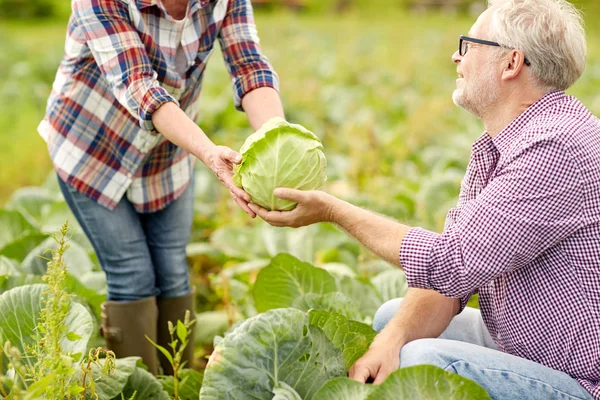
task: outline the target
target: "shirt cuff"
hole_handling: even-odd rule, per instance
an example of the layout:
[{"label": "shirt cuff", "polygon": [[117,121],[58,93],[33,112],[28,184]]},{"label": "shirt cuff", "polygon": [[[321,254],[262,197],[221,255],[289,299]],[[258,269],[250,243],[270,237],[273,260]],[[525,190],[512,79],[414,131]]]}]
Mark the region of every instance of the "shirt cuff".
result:
[{"label": "shirt cuff", "polygon": [[234,100],[235,108],[239,111],[244,111],[241,104],[244,96],[253,90],[263,87],[270,87],[278,91],[279,91],[279,79],[277,74],[273,70],[267,69],[257,70],[245,75],[239,76],[234,82]]},{"label": "shirt cuff", "polygon": [[155,134],[159,133],[155,128],[152,122],[152,114],[165,103],[170,102],[175,102],[179,107],[179,102],[174,98],[163,88],[159,86],[149,88],[142,99],[141,105],[138,112],[139,113],[140,127],[145,130]]},{"label": "shirt cuff", "polygon": [[[433,248],[436,242],[441,235],[421,228],[411,228],[403,238],[400,251],[400,263],[405,273],[408,286],[423,289],[434,289],[431,285],[429,277],[430,260]],[[474,289],[473,291],[460,298],[460,309],[458,313],[462,312],[467,304],[471,296],[479,291]]]},{"label": "shirt cuff", "polygon": [[432,289],[429,279],[429,273],[430,259],[433,247],[439,234],[420,228],[411,228],[403,238],[400,251],[400,263],[406,275],[408,286],[425,289]]},{"label": "shirt cuff", "polygon": [[463,311],[471,297],[477,293],[478,293],[478,290],[474,290],[466,295],[460,298],[459,297],[460,303],[460,308],[457,314],[459,314]]}]

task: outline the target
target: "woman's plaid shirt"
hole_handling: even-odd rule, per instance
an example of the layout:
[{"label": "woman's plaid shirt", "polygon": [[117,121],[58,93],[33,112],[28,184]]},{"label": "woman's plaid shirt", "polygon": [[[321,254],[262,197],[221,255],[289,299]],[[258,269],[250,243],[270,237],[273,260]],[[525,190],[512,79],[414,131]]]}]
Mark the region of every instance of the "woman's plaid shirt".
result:
[{"label": "woman's plaid shirt", "polygon": [[195,163],[194,157],[168,141],[154,130],[151,118],[153,112],[167,101],[175,102],[194,120],[198,117],[199,107],[198,101],[205,67],[218,39],[232,80],[235,106],[241,110],[241,100],[245,94],[259,87],[278,87],[278,78],[260,48],[250,0],[191,0],[181,41],[187,60],[187,70],[183,76],[177,73],[175,61],[178,46],[174,21],[157,0],[74,0],[65,46],[65,55],[60,65],[47,106],[46,114],[38,129],[46,141],[56,170],[63,180],[83,194],[112,210],[125,194],[139,212],[153,212],[165,207],[182,193],[190,181]]},{"label": "woman's plaid shirt", "polygon": [[410,286],[434,289],[448,297],[461,298],[463,307],[473,293],[478,292],[482,317],[500,350],[565,372],[580,382],[596,399],[600,399],[600,122],[577,100],[560,92],[551,92],[531,106],[493,139],[485,133],[475,142],[456,208],[450,210],[443,234],[438,234],[419,228],[411,229],[403,241],[399,256]]}]

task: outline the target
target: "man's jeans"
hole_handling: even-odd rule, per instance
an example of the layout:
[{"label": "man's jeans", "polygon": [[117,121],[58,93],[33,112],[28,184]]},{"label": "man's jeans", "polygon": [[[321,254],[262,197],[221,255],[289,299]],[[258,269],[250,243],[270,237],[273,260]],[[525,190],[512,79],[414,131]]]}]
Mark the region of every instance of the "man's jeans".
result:
[{"label": "man's jeans", "polygon": [[[504,353],[498,350],[484,324],[479,309],[465,308],[462,313],[456,316],[445,331],[436,339],[419,339],[405,345],[400,352],[401,367],[429,364],[473,380],[486,389],[494,400],[504,399],[509,400],[525,399],[530,400],[570,399],[592,399],[591,395],[575,380],[565,373],[547,367],[529,360]],[[379,332],[396,313],[402,299],[395,299],[384,303],[376,313],[373,324],[374,329]]]},{"label": "man's jeans", "polygon": [[125,196],[112,211],[98,204],[66,184],[58,177],[59,184],[66,201],[95,250],[101,265],[107,277],[108,292],[106,299],[116,301],[131,301],[154,296],[168,298],[179,297],[190,293],[188,267],[186,259],[186,247],[190,239],[193,216],[194,184],[193,180],[183,194],[164,209],[154,213],[142,214],[137,212]]}]

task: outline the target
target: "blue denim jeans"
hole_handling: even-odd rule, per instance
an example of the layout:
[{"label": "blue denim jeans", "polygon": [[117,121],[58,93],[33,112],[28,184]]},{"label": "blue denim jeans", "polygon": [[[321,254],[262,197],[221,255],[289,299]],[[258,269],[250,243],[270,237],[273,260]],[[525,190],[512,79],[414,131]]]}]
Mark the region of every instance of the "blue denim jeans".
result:
[{"label": "blue denim jeans", "polygon": [[95,250],[102,268],[106,274],[108,287],[107,300],[118,301],[131,301],[154,296],[166,298],[179,297],[190,293],[189,275],[186,257],[186,247],[190,239],[192,221],[193,217],[194,183],[193,179],[182,195],[164,209],[154,213],[138,213],[125,196],[112,211],[98,204],[66,184],[58,177],[60,188],[67,203]]},{"label": "blue denim jeans", "polygon": [[[419,339],[405,345],[400,352],[400,368],[426,364],[437,366],[447,371],[458,374],[474,381],[487,390],[493,400],[515,400],[519,399],[536,400],[565,399],[593,399],[591,395],[575,380],[565,373],[547,367],[529,360],[504,353],[498,350],[484,324],[479,309],[467,308],[453,319],[447,329],[437,339]],[[395,314],[403,299],[394,299],[383,304],[375,315],[373,326],[378,333]]]}]

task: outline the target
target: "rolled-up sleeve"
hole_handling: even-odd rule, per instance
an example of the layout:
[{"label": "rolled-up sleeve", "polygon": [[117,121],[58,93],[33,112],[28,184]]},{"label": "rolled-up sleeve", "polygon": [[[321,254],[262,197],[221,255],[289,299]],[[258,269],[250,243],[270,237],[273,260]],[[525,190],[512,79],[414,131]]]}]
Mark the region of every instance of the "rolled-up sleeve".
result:
[{"label": "rolled-up sleeve", "polygon": [[263,87],[269,87],[279,90],[279,82],[278,77],[268,60],[262,53],[256,26],[254,21],[253,10],[249,0],[230,0],[228,9],[219,32],[219,39],[225,62],[233,83],[234,100],[235,108],[243,112],[242,100],[245,95],[255,89]]},{"label": "rolled-up sleeve", "polygon": [[551,140],[542,140],[523,147],[519,153],[481,192],[476,198],[465,203],[455,223],[440,234],[417,228],[410,229],[403,240],[400,251],[400,262],[406,274],[408,286],[433,289],[448,297],[461,299],[462,307],[471,295],[500,275],[526,266],[559,241],[570,235],[582,226],[583,197],[580,174],[575,163],[561,144]]},{"label": "rolled-up sleeve", "polygon": [[127,6],[123,2],[104,0],[75,0],[73,4],[74,26],[82,32],[83,37],[104,77],[107,81],[116,99],[133,116],[137,119],[141,128],[151,132],[156,133],[152,120],[152,113],[166,102],[173,102],[179,104],[160,84],[157,79],[157,74],[153,67],[138,33],[130,22]]}]

